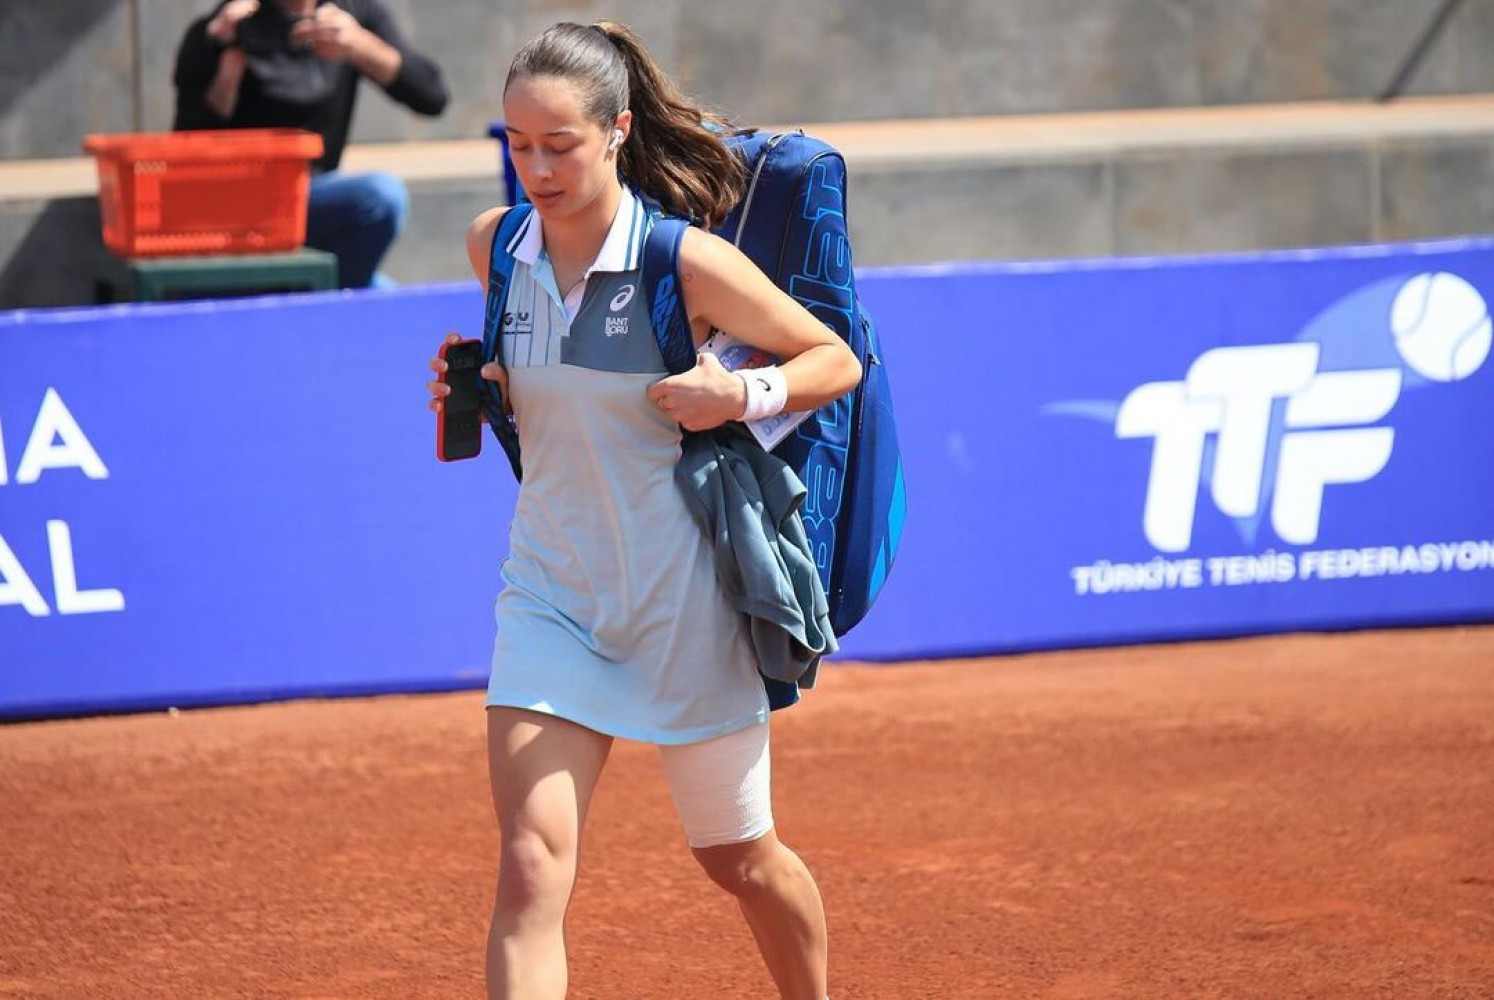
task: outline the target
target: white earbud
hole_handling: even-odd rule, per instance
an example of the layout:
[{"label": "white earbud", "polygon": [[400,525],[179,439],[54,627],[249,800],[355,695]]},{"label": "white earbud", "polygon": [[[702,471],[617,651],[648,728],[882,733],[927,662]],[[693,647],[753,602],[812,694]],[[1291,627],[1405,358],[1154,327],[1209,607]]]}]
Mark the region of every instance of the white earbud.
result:
[{"label": "white earbud", "polygon": [[617,149],[622,143],[624,139],[624,134],[622,130],[618,129],[613,129],[612,136],[608,147],[610,151]]}]

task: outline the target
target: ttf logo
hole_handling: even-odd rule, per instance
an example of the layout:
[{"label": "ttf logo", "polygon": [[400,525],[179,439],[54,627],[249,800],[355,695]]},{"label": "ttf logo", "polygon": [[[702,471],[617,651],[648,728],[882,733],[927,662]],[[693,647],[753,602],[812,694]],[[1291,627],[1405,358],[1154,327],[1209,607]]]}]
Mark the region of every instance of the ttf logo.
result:
[{"label": "ttf logo", "polygon": [[1323,500],[1327,488],[1365,482],[1384,470],[1392,455],[1396,430],[1383,424],[1404,391],[1467,379],[1484,364],[1491,347],[1491,322],[1486,303],[1475,288],[1459,276],[1438,271],[1377,283],[1350,295],[1325,312],[1292,343],[1216,348],[1197,357],[1181,380],[1152,382],[1135,387],[1120,404],[1113,423],[1117,438],[1154,440],[1142,525],[1148,541],[1161,552],[1178,553],[1190,548],[1199,494],[1205,491],[1220,512],[1234,519],[1257,519],[1269,510],[1270,524],[1282,541],[1303,546],[1317,541]]}]

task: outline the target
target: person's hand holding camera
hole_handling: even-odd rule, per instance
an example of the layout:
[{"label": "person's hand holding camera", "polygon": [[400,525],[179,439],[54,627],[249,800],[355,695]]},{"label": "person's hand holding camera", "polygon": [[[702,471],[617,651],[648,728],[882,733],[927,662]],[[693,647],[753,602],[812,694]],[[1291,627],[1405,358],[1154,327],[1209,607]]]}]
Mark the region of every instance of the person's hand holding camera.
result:
[{"label": "person's hand holding camera", "polygon": [[291,28],[290,41],[293,46],[312,49],[319,58],[328,61],[347,61],[382,85],[388,86],[397,74],[402,58],[398,51],[361,25],[351,13],[333,4],[322,4],[309,16],[298,20]]},{"label": "person's hand holding camera", "polygon": [[239,25],[258,11],[260,7],[260,0],[230,0],[212,19],[206,27],[206,34],[219,45],[226,48],[236,44]]},{"label": "person's hand holding camera", "polygon": [[369,34],[349,12],[335,5],[326,4],[317,7],[314,13],[295,22],[290,31],[290,42],[295,47],[313,49],[320,59],[330,61],[352,61],[361,46],[365,45]]}]

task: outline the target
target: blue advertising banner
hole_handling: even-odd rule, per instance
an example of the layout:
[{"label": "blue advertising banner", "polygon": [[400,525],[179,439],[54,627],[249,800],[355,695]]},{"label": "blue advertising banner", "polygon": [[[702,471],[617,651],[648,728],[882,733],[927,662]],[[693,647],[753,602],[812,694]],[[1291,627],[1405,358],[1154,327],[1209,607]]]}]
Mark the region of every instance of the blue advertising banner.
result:
[{"label": "blue advertising banner", "polygon": [[898,565],[871,620],[845,644],[846,655],[910,657],[1378,625],[1494,619],[1494,363],[1490,363],[1489,297],[1494,291],[1494,240],[1179,260],[1134,260],[910,269],[867,274],[860,285],[883,330],[903,434],[910,513]]},{"label": "blue advertising banner", "polygon": [[[860,289],[878,324],[898,411],[910,509],[898,561],[873,612],[843,643],[844,658],[898,659],[1295,630],[1494,619],[1494,369],[1490,359],[1494,239],[1193,259],[975,265],[868,271]],[[425,364],[445,330],[477,334],[483,303],[474,285],[237,301],[0,314],[0,717],[234,702],[291,696],[475,687],[485,681],[514,483],[496,447],[477,462],[436,463],[433,418],[425,408]]]},{"label": "blue advertising banner", "polygon": [[439,464],[434,457],[434,417],[425,407],[425,365],[446,330],[476,331],[483,304],[476,286],[0,315],[0,713],[9,715],[196,704],[288,696],[473,686],[485,682],[492,637],[492,606],[515,487],[503,460]]}]

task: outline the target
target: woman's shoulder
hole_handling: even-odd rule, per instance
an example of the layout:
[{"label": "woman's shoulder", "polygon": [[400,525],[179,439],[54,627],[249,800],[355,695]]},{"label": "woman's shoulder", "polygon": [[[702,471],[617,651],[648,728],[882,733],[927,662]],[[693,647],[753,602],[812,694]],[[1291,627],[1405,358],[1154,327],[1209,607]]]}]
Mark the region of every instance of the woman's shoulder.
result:
[{"label": "woman's shoulder", "polygon": [[681,241],[680,252],[682,260],[707,266],[736,251],[730,242],[697,225],[691,225],[686,228]]},{"label": "woman's shoulder", "polygon": [[509,210],[509,206],[499,206],[484,211],[475,218],[470,225],[467,232],[467,240],[470,249],[475,243],[480,244],[485,254],[490,244],[498,226]]},{"label": "woman's shoulder", "polygon": [[474,275],[485,283],[489,265],[489,257],[495,232],[508,210],[508,206],[500,206],[485,211],[477,216],[468,228],[466,239],[468,256]]},{"label": "woman's shoulder", "polygon": [[739,274],[744,267],[755,270],[755,265],[732,243],[713,233],[692,224],[684,233],[680,246],[680,267],[682,274],[705,275],[727,278]]}]

